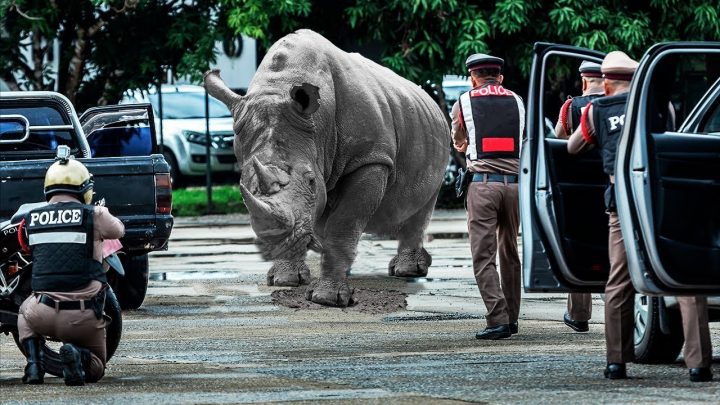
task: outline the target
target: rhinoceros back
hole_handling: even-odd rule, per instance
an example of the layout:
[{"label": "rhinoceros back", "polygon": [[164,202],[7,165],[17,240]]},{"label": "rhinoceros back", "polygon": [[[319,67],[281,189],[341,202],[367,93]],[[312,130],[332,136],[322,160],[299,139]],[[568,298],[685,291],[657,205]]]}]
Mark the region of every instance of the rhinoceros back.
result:
[{"label": "rhinoceros back", "polygon": [[345,53],[314,31],[300,30],[282,38],[271,47],[262,62],[248,90],[248,96],[268,94],[287,94],[293,86],[303,83],[310,83],[320,88],[320,108],[313,116],[317,134],[336,144],[334,155],[324,157],[332,160],[332,173],[328,178],[329,189],[346,174],[368,164],[381,164],[389,167],[389,176],[385,199],[399,209],[411,209],[416,205],[435,198],[441,182],[449,151],[449,125],[440,108],[421,88],[384,67],[356,53]]}]

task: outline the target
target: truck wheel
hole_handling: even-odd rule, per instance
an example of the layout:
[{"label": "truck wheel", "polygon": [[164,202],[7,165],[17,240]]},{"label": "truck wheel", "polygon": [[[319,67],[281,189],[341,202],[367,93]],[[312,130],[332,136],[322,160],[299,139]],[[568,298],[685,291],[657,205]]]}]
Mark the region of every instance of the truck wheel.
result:
[{"label": "truck wheel", "polygon": [[[109,361],[114,354],[119,344],[122,333],[122,316],[121,309],[116,296],[111,287],[106,290],[106,298],[104,310],[106,315],[110,316],[113,320],[106,327],[106,345],[107,355],[106,360]],[[60,346],[60,342],[46,342],[42,349],[44,353],[44,367],[46,372],[54,376],[63,377],[62,362],[58,351]],[[24,353],[20,344],[17,330],[12,331],[14,340],[20,351]]]},{"label": "truck wheel", "polygon": [[181,186],[183,182],[183,177],[179,170],[179,167],[176,159],[173,153],[167,149],[163,153],[164,158],[170,167],[170,173],[172,185],[173,188],[177,188]]},{"label": "truck wheel", "polygon": [[[682,325],[679,310],[675,309],[666,309],[664,302],[661,297],[652,297],[636,294],[635,305],[635,317],[634,338],[636,363],[651,364],[662,364],[673,363],[677,358],[682,348],[684,341]],[[662,332],[660,325],[660,315],[661,307],[665,310],[668,319],[669,335]]]},{"label": "truck wheel", "polygon": [[149,273],[148,254],[136,256],[125,255],[119,255],[125,271],[124,277],[114,272],[108,273],[108,281],[115,291],[121,307],[123,310],[138,309],[142,304],[145,298],[147,291],[149,279]]}]

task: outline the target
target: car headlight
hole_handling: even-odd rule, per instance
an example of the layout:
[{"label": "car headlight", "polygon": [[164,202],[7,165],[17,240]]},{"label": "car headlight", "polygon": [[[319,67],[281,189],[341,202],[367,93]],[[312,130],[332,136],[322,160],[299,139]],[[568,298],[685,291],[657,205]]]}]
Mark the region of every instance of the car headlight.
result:
[{"label": "car headlight", "polygon": [[[207,138],[206,133],[202,132],[189,131],[185,130],[181,132],[186,138],[189,142],[198,144],[202,145],[206,145]],[[217,149],[225,146],[222,135],[216,134],[211,134],[211,146]]]},{"label": "car headlight", "polygon": [[189,142],[198,144],[202,145],[206,145],[206,135],[207,134],[198,132],[192,131],[183,130],[182,133],[188,141]]}]

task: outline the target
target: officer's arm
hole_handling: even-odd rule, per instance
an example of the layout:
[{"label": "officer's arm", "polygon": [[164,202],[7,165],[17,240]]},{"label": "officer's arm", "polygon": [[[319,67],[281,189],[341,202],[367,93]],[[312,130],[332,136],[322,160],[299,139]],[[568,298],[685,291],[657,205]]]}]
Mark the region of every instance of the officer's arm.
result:
[{"label": "officer's arm", "polygon": [[463,153],[467,150],[467,135],[462,118],[460,115],[460,108],[459,101],[456,101],[452,108],[451,113],[451,133],[453,144],[456,150]]},{"label": "officer's arm", "polygon": [[569,139],[567,147],[570,154],[579,154],[591,150],[596,142],[594,124],[592,118],[592,105],[584,108],[580,126],[572,134]]},{"label": "officer's arm", "polygon": [[555,134],[557,138],[562,139],[567,139],[569,134],[566,131],[566,126],[571,127],[570,103],[573,101],[570,97],[562,106],[559,112],[558,120],[555,127]]},{"label": "officer's arm", "polygon": [[94,218],[96,226],[96,230],[99,232],[101,239],[119,239],[124,235],[125,231],[124,224],[117,218],[110,214],[106,207],[95,207],[95,213]]}]

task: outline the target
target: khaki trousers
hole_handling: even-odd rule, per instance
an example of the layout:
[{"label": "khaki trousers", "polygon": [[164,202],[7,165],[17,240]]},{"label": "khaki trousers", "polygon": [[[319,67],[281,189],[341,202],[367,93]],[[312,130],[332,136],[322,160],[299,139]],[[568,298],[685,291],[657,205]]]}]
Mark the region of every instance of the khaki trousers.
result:
[{"label": "khaki trousers", "polygon": [[[521,294],[521,271],[517,240],[519,227],[518,200],[518,185],[495,182],[484,183],[480,182],[473,182],[469,184],[467,208],[468,212],[468,226],[475,279],[487,310],[486,319],[488,328],[518,321]],[[499,255],[500,276],[497,271],[496,260]]]},{"label": "khaki trousers", "polygon": [[[635,291],[631,282],[627,266],[627,258],[622,236],[618,217],[616,213],[609,213],[609,257],[611,266],[609,278],[605,290],[606,297],[605,310],[605,329],[607,349],[607,363],[626,363],[634,360],[634,297]],[[712,359],[712,352],[708,321],[707,301],[705,297],[677,297],[682,317],[683,332],[685,337],[684,356],[687,368],[709,367]]]},{"label": "khaki trousers", "polygon": [[591,294],[587,293],[568,293],[567,309],[571,319],[577,321],[586,321],[590,320],[592,313],[592,301]]},{"label": "khaki trousers", "polygon": [[46,336],[56,338],[65,343],[71,343],[87,349],[91,352],[91,362],[86,372],[86,381],[95,382],[101,379],[104,374],[106,361],[106,333],[105,328],[106,324],[104,319],[97,319],[93,310],[89,308],[82,310],[61,310],[57,311],[53,308],[39,302],[40,294],[33,294],[24,301],[19,310],[18,323],[19,338],[22,341],[28,338],[42,338]]}]

